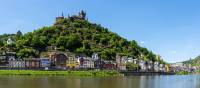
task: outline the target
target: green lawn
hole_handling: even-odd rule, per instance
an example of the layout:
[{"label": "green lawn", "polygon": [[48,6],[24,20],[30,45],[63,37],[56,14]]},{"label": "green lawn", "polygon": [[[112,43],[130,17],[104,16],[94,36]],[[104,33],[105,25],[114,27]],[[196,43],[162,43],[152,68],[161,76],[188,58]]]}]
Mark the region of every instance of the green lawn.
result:
[{"label": "green lawn", "polygon": [[121,74],[116,71],[45,71],[29,70],[0,70],[0,75],[56,75],[71,76],[103,76],[101,77],[108,76],[121,76]]}]

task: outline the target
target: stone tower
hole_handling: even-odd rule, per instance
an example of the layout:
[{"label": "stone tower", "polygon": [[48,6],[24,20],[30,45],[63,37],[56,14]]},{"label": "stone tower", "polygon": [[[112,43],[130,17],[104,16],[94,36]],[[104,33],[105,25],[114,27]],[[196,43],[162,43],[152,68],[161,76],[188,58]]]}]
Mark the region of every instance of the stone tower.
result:
[{"label": "stone tower", "polygon": [[82,9],[80,13],[79,11],[79,16],[77,16],[81,19],[86,19],[86,11],[85,13]]},{"label": "stone tower", "polygon": [[56,17],[56,21],[58,21],[64,19],[64,15],[62,11],[62,15],[58,17]]}]

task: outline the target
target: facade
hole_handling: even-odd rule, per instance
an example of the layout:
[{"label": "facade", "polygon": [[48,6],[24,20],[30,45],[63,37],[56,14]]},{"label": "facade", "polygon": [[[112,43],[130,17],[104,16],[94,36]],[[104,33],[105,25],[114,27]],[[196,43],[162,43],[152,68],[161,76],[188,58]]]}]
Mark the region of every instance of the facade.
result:
[{"label": "facade", "polygon": [[119,70],[126,70],[126,66],[125,57],[120,56],[122,55],[117,54],[116,57],[116,62],[118,71]]},{"label": "facade", "polygon": [[74,69],[79,68],[80,63],[78,59],[79,58],[73,57],[69,57],[68,61],[67,59],[66,62],[66,67],[70,69]]},{"label": "facade", "polygon": [[68,60],[68,58],[65,54],[59,53],[51,53],[50,56],[50,60],[55,67],[58,68],[66,67],[66,60]]},{"label": "facade", "polygon": [[116,63],[115,63],[111,61],[104,61],[103,68],[103,69],[110,70],[115,70],[117,67]]},{"label": "facade", "polygon": [[159,62],[154,62],[154,71],[159,71],[160,70],[159,67]]},{"label": "facade", "polygon": [[25,67],[28,69],[39,69],[41,66],[40,59],[36,58],[32,58],[34,59],[26,60],[25,61]]},{"label": "facade", "polygon": [[10,61],[9,62],[9,67],[12,68],[25,68],[25,61],[23,60],[12,60]]},{"label": "facade", "polygon": [[153,66],[154,67],[153,61],[147,61],[147,68],[149,71],[153,71],[154,70]]},{"label": "facade", "polygon": [[45,68],[43,69],[48,70],[51,65],[51,62],[49,58],[40,58],[41,64],[40,64],[42,68]]},{"label": "facade", "polygon": [[15,43],[14,40],[13,41],[10,37],[7,41],[8,46],[9,45]]},{"label": "facade", "polygon": [[139,63],[139,65],[141,69],[141,71],[146,71],[147,69],[147,62],[142,60],[140,60]]},{"label": "facade", "polygon": [[159,67],[160,71],[164,72],[165,70],[165,65],[164,64],[160,64]]},{"label": "facade", "polygon": [[129,57],[130,58],[125,58],[125,63],[134,63],[134,59]]},{"label": "facade", "polygon": [[94,67],[97,69],[102,69],[104,64],[104,63],[105,62],[100,59],[96,60],[94,62]]},{"label": "facade", "polygon": [[92,59],[95,60],[99,60],[100,59],[97,53],[95,53],[92,55]]},{"label": "facade", "polygon": [[80,57],[79,60],[80,64],[80,68],[86,69],[89,68],[87,69],[91,69],[95,68],[94,64],[94,60],[91,59],[93,58],[85,57]]}]

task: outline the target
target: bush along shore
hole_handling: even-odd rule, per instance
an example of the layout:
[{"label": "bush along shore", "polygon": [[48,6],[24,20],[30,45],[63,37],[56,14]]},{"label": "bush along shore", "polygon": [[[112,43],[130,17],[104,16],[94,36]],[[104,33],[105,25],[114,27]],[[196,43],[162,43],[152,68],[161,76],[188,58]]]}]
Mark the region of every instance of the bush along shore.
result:
[{"label": "bush along shore", "polygon": [[179,71],[181,72],[177,72],[176,75],[188,75],[193,73],[186,71]]},{"label": "bush along shore", "polygon": [[121,76],[123,75],[116,71],[47,71],[31,70],[0,70],[0,75],[48,75],[63,76],[92,76],[96,77],[94,76],[99,77],[114,76]]}]

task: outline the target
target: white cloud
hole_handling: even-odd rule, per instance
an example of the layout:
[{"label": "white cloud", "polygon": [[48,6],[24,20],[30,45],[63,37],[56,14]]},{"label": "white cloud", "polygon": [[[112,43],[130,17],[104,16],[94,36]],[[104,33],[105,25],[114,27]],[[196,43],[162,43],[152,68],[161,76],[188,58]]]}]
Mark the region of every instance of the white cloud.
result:
[{"label": "white cloud", "polygon": [[144,44],[146,42],[142,41],[141,40],[140,44]]}]

